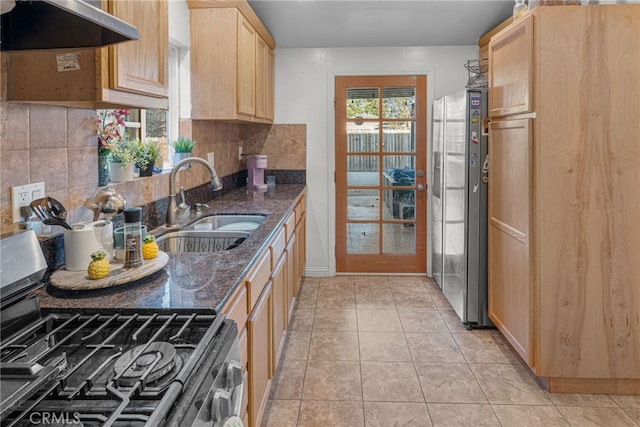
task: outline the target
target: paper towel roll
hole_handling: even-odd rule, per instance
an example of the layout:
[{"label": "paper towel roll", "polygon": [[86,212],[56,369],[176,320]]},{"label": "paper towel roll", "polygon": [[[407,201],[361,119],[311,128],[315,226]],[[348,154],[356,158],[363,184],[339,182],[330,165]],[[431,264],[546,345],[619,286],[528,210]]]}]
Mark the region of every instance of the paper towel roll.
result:
[{"label": "paper towel roll", "polygon": [[113,223],[101,221],[87,223],[75,224],[72,230],[64,229],[64,239],[65,269],[71,271],[85,271],[91,261],[90,254],[100,249],[104,249],[107,254],[107,259],[111,261],[113,242]]}]

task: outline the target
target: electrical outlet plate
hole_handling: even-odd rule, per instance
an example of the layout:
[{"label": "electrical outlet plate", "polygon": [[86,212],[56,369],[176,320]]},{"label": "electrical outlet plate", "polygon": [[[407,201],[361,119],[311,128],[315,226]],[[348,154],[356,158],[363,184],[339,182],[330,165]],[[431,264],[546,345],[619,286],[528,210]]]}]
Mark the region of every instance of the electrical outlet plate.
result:
[{"label": "electrical outlet plate", "polygon": [[215,159],[214,152],[209,152],[207,155],[207,159],[208,163],[212,165],[213,167],[215,164]]},{"label": "electrical outlet plate", "polygon": [[243,147],[241,146],[239,146],[238,156],[238,160],[242,160],[243,158]]},{"label": "electrical outlet plate", "polygon": [[45,197],[45,182],[39,182],[30,184],[12,187],[11,188],[12,212],[12,222],[17,223],[21,221],[20,208],[23,206],[29,206],[32,200]]}]

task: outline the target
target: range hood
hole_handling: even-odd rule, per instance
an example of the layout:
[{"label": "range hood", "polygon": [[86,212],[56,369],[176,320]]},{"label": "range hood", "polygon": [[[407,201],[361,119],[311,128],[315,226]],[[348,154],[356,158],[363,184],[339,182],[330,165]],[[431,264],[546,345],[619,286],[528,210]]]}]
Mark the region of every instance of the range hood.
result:
[{"label": "range hood", "polygon": [[[7,9],[11,10],[1,15],[1,34],[0,47],[1,51],[44,49],[90,48],[95,48],[117,43],[139,39],[137,28],[84,1],[74,0],[2,0],[4,13]],[[101,1],[97,0],[98,6]]]}]

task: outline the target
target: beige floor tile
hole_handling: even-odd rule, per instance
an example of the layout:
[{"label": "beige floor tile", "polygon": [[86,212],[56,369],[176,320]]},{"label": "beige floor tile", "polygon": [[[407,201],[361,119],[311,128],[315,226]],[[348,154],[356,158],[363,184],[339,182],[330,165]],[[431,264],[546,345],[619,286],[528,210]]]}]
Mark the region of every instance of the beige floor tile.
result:
[{"label": "beige floor tile", "polygon": [[269,398],[274,400],[281,399],[301,399],[306,368],[307,361],[291,360],[281,360],[276,374],[272,381],[271,389]]},{"label": "beige floor tile", "polygon": [[323,286],[328,285],[344,285],[353,286],[354,282],[354,276],[342,275],[338,275],[331,277],[323,277],[319,278],[319,284]]},{"label": "beige floor tile", "polygon": [[323,331],[315,330],[312,334],[309,355],[309,360],[323,360],[327,361],[334,360],[348,360],[359,361],[358,332],[332,331]]},{"label": "beige floor tile", "polygon": [[425,363],[463,363],[464,359],[457,346],[451,334],[447,333],[405,333],[411,354],[414,362]]},{"label": "beige floor tile", "polygon": [[444,309],[438,308],[438,309],[449,331],[449,332],[459,334],[477,332],[472,330],[468,330],[452,308]]},{"label": "beige floor tile", "polygon": [[490,405],[470,404],[427,403],[427,404],[434,427],[501,427]]},{"label": "beige floor tile", "polygon": [[554,406],[534,406],[512,405],[493,405],[493,409],[497,417],[503,426],[534,427],[561,427],[569,425],[560,412]]},{"label": "beige floor tile", "polygon": [[[302,401],[300,405],[300,412],[298,422],[298,427],[364,427],[364,419],[363,406],[362,402],[315,401]],[[287,425],[283,425],[279,427],[294,427]]]},{"label": "beige floor tile", "polygon": [[416,363],[416,368],[425,398],[426,402],[447,403],[475,403],[486,404],[488,403],[481,388],[467,364],[463,363],[446,363],[426,364]]},{"label": "beige floor tile", "polygon": [[345,361],[324,361],[310,360],[307,365],[303,393],[303,400],[327,400],[350,401],[362,401],[362,386],[359,362]]},{"label": "beige floor tile", "polygon": [[298,418],[300,404],[300,400],[273,400],[268,402],[263,416],[262,427],[271,427],[296,426]]},{"label": "beige floor tile", "polygon": [[640,396],[634,395],[612,395],[611,397],[620,407],[625,408],[640,409]]},{"label": "beige floor tile", "polygon": [[509,363],[520,364],[520,361],[512,349],[503,341],[489,330],[479,330],[472,334],[467,333],[461,334],[452,334],[467,363]]},{"label": "beige floor tile", "polygon": [[433,309],[405,309],[399,308],[398,311],[404,331],[407,332],[447,332],[448,330],[439,312]]},{"label": "beige floor tile", "polygon": [[510,404],[533,405],[551,405],[551,401],[547,398],[545,393],[534,380],[529,372],[523,366],[507,364],[470,364],[471,369],[478,381],[487,398],[491,404]]},{"label": "beige floor tile", "polygon": [[381,310],[361,309],[357,309],[358,331],[379,332],[402,332],[402,327],[397,310]]},{"label": "beige floor tile", "polygon": [[639,425],[640,425],[640,409],[624,409],[625,412]]},{"label": "beige floor tile", "polygon": [[359,332],[360,361],[412,361],[411,356],[405,339],[404,334],[396,332]]},{"label": "beige floor tile", "polygon": [[402,276],[392,277],[388,277],[389,285],[392,289],[403,289],[418,290],[422,290],[426,289],[426,280],[424,277],[414,276]]},{"label": "beige floor tile", "polygon": [[313,328],[315,330],[351,331],[357,331],[357,320],[355,308],[320,308],[316,310]]},{"label": "beige floor tile", "polygon": [[364,402],[365,427],[387,427],[391,426],[414,427],[431,427],[432,423],[425,403],[384,402]]},{"label": "beige floor tile", "polygon": [[420,289],[392,288],[393,299],[398,309],[411,308],[436,309],[436,306],[429,292],[423,289]]},{"label": "beige floor tile", "polygon": [[628,416],[622,408],[602,408],[580,407],[564,407],[560,406],[558,409],[567,420],[571,426],[582,427],[637,427],[637,424]]},{"label": "beige floor tile", "polygon": [[354,282],[356,289],[359,287],[366,287],[389,288],[389,278],[386,276],[368,276],[365,275],[361,276],[354,276]]},{"label": "beige floor tile", "polygon": [[424,398],[420,386],[413,363],[409,362],[361,362],[363,399],[366,401],[407,402],[424,402]]},{"label": "beige floor tile", "polygon": [[425,287],[429,290],[438,291],[440,291],[440,288],[436,282],[433,278],[424,278]]},{"label": "beige floor tile", "polygon": [[303,283],[299,292],[297,302],[297,307],[315,307],[317,302],[319,286],[317,283],[311,282]]},{"label": "beige floor tile", "polygon": [[428,291],[434,303],[439,310],[452,310],[451,305],[442,292],[438,289],[434,290],[430,290]]},{"label": "beige floor tile", "polygon": [[547,393],[547,397],[551,400],[554,405],[559,406],[586,407],[617,407],[617,405],[611,396],[605,395],[578,394]]},{"label": "beige floor tile", "polygon": [[315,316],[315,308],[310,308],[298,307],[294,310],[292,318],[288,326],[289,331],[293,330],[302,331],[309,331],[313,329],[314,320]]},{"label": "beige floor tile", "polygon": [[388,286],[384,287],[372,286],[356,286],[356,307],[366,309],[386,309],[395,308],[394,301],[391,291]]},{"label": "beige floor tile", "polygon": [[318,293],[317,304],[317,308],[355,308],[355,292],[353,284],[338,284],[332,283],[330,284],[320,285]]},{"label": "beige floor tile", "polygon": [[282,357],[286,360],[308,360],[309,348],[311,338],[311,331],[288,331],[285,346]]}]

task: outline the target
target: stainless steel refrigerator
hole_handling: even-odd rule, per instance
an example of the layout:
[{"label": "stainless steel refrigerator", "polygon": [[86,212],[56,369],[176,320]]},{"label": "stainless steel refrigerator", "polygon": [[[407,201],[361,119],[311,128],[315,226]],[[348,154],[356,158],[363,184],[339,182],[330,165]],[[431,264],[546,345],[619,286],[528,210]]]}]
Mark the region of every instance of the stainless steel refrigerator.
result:
[{"label": "stainless steel refrigerator", "polygon": [[464,324],[469,328],[491,326],[487,311],[487,134],[486,126],[487,92],[482,90],[464,90],[435,100],[433,105],[432,154],[433,181],[431,199],[432,274],[443,293]]}]

